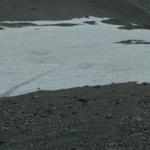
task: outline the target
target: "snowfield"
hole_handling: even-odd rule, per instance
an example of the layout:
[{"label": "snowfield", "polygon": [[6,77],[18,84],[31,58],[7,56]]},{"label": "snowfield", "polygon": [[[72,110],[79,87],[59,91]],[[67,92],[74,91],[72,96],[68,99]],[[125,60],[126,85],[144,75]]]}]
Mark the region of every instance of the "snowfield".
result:
[{"label": "snowfield", "polygon": [[[4,30],[0,30],[0,96],[10,96],[22,94],[35,91],[40,89],[43,90],[51,90],[88,85],[106,84],[132,81],[143,82],[150,82],[150,44],[135,44],[134,42],[130,44],[117,44],[116,42],[128,40],[141,40],[150,42],[150,30],[125,30],[117,29],[118,26],[114,25],[105,24],[101,22],[104,19],[92,17],[89,18],[83,18],[64,21],[40,21],[30,22],[41,26],[31,26],[20,28],[5,28]],[[80,25],[67,27],[59,26],[47,26],[50,24],[57,24],[60,23],[72,23]],[[95,25],[84,23],[84,21],[96,21]],[[11,21],[6,23],[12,23]]]}]

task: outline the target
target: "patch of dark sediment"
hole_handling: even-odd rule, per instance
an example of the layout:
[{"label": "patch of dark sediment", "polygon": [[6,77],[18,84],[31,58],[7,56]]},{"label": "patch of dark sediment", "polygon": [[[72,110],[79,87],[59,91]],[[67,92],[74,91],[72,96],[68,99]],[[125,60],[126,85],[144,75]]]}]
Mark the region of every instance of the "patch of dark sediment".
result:
[{"label": "patch of dark sediment", "polygon": [[5,27],[18,28],[29,26],[38,26],[36,24],[32,23],[25,22],[15,23],[11,23],[1,22],[0,25],[1,26]]},{"label": "patch of dark sediment", "polygon": [[14,23],[12,22],[13,23],[9,22],[11,23],[2,22],[1,21],[0,26],[4,27],[15,28],[19,28],[31,26],[39,26],[37,27],[44,26],[55,26],[66,27],[70,27],[80,25],[80,24],[67,23],[63,23],[51,24],[47,24],[39,25],[35,23],[25,22]]},{"label": "patch of dark sediment", "polygon": [[117,25],[121,25],[117,28],[120,29],[130,30],[137,29],[150,29],[150,24],[146,23],[148,24],[144,23],[145,24],[137,24],[131,23],[121,20],[114,18],[108,18],[110,19],[105,19],[100,22],[110,24]]},{"label": "patch of dark sediment", "polygon": [[127,0],[74,0],[43,0],[45,1],[39,0],[12,0],[14,1],[6,0],[0,0],[1,4],[0,11],[0,21],[24,21],[45,20],[62,20],[71,19],[76,17],[78,18],[86,16],[105,17],[111,18],[115,18],[121,20],[126,23],[135,23],[139,25],[150,26],[150,1],[146,0],[131,0],[133,1]]},{"label": "patch of dark sediment", "polygon": [[96,25],[98,23],[95,21],[85,21],[84,23],[91,25]]},{"label": "patch of dark sediment", "polygon": [[125,45],[134,44],[150,44],[150,42],[149,42],[142,40],[128,39],[130,40],[125,40],[117,42],[114,43],[121,44],[127,44]]},{"label": "patch of dark sediment", "polygon": [[35,150],[46,150],[51,149],[64,150],[81,149],[86,150],[91,149],[95,150],[102,149],[106,150],[110,149],[121,150],[148,150],[150,142],[150,100],[150,84],[146,83],[138,84],[130,82],[131,83],[118,84],[114,84],[102,86],[97,85],[92,87],[88,86],[69,89],[52,91],[40,91],[24,95],[5,98],[0,98],[0,149],[5,150],[18,150],[22,149]]},{"label": "patch of dark sediment", "polygon": [[69,23],[56,23],[58,24],[54,24],[42,25],[40,26],[57,26],[60,27],[58,26],[63,27],[70,27],[79,25],[81,24]]}]

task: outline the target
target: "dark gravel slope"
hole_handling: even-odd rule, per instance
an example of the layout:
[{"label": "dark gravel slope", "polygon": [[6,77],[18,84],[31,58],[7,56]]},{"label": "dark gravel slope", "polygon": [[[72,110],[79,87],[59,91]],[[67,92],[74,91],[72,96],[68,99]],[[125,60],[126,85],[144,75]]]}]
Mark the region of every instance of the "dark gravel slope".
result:
[{"label": "dark gravel slope", "polygon": [[70,19],[76,17],[91,16],[102,17],[113,17],[129,22],[134,22],[140,24],[146,23],[149,24],[150,22],[150,1],[148,0],[94,0],[0,0],[0,20],[33,20],[55,20]]},{"label": "dark gravel slope", "polygon": [[7,98],[0,98],[0,150],[73,150],[149,150],[150,148],[150,85],[145,83],[140,85],[133,83],[129,83],[125,84],[116,84],[105,86],[86,87],[55,91],[43,91],[15,97]]}]

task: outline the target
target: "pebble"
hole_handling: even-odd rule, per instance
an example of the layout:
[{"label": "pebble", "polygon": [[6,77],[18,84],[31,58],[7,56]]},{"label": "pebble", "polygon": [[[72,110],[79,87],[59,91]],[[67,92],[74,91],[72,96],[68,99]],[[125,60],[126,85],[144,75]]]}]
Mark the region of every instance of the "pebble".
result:
[{"label": "pebble", "polygon": [[80,119],[81,124],[82,123],[86,123],[86,120],[82,118],[83,119]]},{"label": "pebble", "polygon": [[86,98],[79,98],[78,101],[83,103],[87,103],[88,101],[88,99]]},{"label": "pebble", "polygon": [[109,143],[107,147],[107,150],[118,150],[117,147],[115,143]]},{"label": "pebble", "polygon": [[117,99],[113,101],[113,104],[116,105],[120,104],[120,101]]},{"label": "pebble", "polygon": [[136,132],[132,134],[131,133],[130,137],[135,140],[138,141],[138,140],[142,141],[146,141],[146,139],[143,133],[141,132]]},{"label": "pebble", "polygon": [[149,145],[150,143],[150,137],[148,137],[147,142]]},{"label": "pebble", "polygon": [[39,97],[37,95],[33,95],[32,98],[33,99],[37,99]]},{"label": "pebble", "polygon": [[97,86],[93,86],[93,88],[100,88],[102,86],[99,85],[95,85]]},{"label": "pebble", "polygon": [[58,108],[56,106],[52,106],[52,110],[56,110]]},{"label": "pebble", "polygon": [[6,126],[2,127],[2,130],[9,130],[9,127],[4,127]]},{"label": "pebble", "polygon": [[112,119],[113,117],[114,116],[110,113],[105,115],[105,119]]},{"label": "pebble", "polygon": [[147,82],[143,82],[142,85],[148,85],[148,83]]},{"label": "pebble", "polygon": [[0,145],[1,145],[5,143],[4,141],[0,141]]},{"label": "pebble", "polygon": [[145,148],[145,150],[150,150],[150,145],[147,145]]},{"label": "pebble", "polygon": [[74,115],[78,113],[75,111],[72,112],[73,116]]},{"label": "pebble", "polygon": [[134,120],[138,123],[144,122],[143,121],[143,119],[141,117],[137,116],[138,117],[134,117],[133,120]]}]

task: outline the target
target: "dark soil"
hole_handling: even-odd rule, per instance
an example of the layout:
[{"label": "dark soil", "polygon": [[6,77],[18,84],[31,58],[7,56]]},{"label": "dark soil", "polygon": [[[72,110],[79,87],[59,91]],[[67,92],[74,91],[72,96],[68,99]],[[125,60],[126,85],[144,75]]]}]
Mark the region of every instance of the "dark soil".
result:
[{"label": "dark soil", "polygon": [[25,95],[7,98],[0,98],[0,150],[74,150],[149,150],[150,148],[150,84],[144,83],[142,84],[130,83],[124,84],[115,84],[104,86],[97,86],[91,87],[87,86],[79,88],[75,88],[55,91],[41,91]]},{"label": "dark soil", "polygon": [[128,39],[130,40],[127,40],[116,42],[118,44],[125,44],[126,45],[133,44],[131,45],[136,44],[141,44],[139,45],[144,44],[145,45],[150,44],[150,42],[149,42],[142,40]]}]

